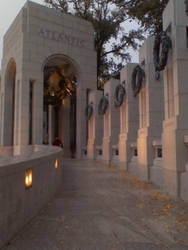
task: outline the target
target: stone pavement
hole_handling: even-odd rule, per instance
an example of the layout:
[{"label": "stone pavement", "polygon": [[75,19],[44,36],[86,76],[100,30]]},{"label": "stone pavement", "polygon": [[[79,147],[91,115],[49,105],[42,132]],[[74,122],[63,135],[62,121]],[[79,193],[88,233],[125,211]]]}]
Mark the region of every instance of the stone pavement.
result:
[{"label": "stone pavement", "polygon": [[175,249],[180,250],[188,249],[188,204],[182,201],[170,199],[167,194],[162,193],[152,185],[140,181],[130,176],[127,172],[118,170],[111,166],[106,166],[103,164],[90,161],[64,160],[62,186],[57,193],[54,199],[20,232],[15,237],[3,250],[95,250],[137,250]]}]

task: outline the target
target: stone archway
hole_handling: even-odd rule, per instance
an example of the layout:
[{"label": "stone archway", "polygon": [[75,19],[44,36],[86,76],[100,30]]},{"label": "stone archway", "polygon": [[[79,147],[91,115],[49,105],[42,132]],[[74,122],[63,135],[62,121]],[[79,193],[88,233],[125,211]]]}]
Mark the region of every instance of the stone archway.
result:
[{"label": "stone archway", "polygon": [[[85,156],[86,138],[87,131],[86,126],[85,108],[87,104],[87,93],[91,90],[96,89],[96,52],[94,46],[94,31],[91,23],[85,21],[74,16],[57,12],[51,9],[32,2],[28,1],[22,9],[5,36],[4,43],[4,50],[2,62],[2,85],[3,89],[2,108],[2,126],[0,122],[0,139],[3,146],[13,144],[5,136],[12,137],[12,132],[6,126],[8,119],[6,115],[9,106],[4,104],[8,99],[5,95],[5,87],[6,83],[5,78],[8,63],[11,57],[16,60],[16,71],[16,83],[15,122],[14,129],[15,133],[14,140],[14,151],[16,148],[16,154],[21,154],[26,152],[29,145],[41,145],[43,142],[43,123],[44,69],[46,65],[50,67],[67,64],[69,69],[74,71],[79,84],[75,91],[76,95],[73,102],[76,106],[73,105],[72,114],[77,114],[76,119],[76,131],[74,126],[74,133],[69,132],[69,136],[61,135],[65,130],[63,126],[65,123],[62,117],[66,116],[65,111],[71,108],[66,109],[62,107],[70,106],[70,98],[68,95],[63,100],[60,106],[59,111],[60,117],[59,124],[58,135],[67,140],[65,144],[70,144],[70,135],[77,140],[73,142],[74,148],[74,152],[76,146],[76,158],[81,158]],[[52,136],[46,141],[52,144],[53,140]],[[55,125],[48,121],[48,125]],[[9,45],[14,43],[14,47]]]},{"label": "stone archway", "polygon": [[53,144],[54,140],[57,138],[61,140],[64,146],[64,154],[67,156],[76,157],[76,87],[77,83],[78,71],[75,65],[72,60],[67,57],[63,55],[53,55],[48,58],[45,63],[43,71],[44,73],[44,94],[43,117],[43,144]]},{"label": "stone archway", "polygon": [[9,63],[8,63],[5,75],[5,94],[4,109],[4,113],[6,114],[4,117],[4,145],[7,146],[13,146],[14,144],[14,127],[15,107],[15,91],[16,71],[16,64],[14,59],[10,59]]}]

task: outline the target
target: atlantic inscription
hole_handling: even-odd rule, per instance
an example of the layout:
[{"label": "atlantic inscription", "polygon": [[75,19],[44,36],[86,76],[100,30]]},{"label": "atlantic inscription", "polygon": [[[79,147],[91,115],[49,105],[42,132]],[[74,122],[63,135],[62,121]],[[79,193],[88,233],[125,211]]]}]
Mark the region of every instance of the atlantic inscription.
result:
[{"label": "atlantic inscription", "polygon": [[68,35],[62,32],[52,31],[47,29],[41,28],[39,30],[39,36],[40,36],[46,39],[52,40],[54,41],[68,44],[72,46],[80,47],[84,47],[85,45],[85,41],[80,39],[79,38],[74,36]]}]

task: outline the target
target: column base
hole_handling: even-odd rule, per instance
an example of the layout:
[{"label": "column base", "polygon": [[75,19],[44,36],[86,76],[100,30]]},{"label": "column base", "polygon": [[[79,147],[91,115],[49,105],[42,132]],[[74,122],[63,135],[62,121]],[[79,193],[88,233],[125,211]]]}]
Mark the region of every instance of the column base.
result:
[{"label": "column base", "polygon": [[102,159],[105,163],[109,164],[111,162],[112,158],[112,147],[110,137],[104,137],[103,140],[102,151],[103,155]]}]

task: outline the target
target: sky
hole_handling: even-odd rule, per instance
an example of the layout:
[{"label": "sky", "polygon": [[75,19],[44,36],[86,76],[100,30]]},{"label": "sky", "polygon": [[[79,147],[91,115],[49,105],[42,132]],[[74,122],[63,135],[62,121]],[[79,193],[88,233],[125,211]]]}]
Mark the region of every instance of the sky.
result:
[{"label": "sky", "polygon": [[[3,37],[9,27],[19,12],[20,10],[27,1],[28,0],[1,0],[0,17],[0,61],[1,63],[2,55]],[[132,57],[132,62],[137,62],[138,60],[138,53],[136,53],[132,51],[130,51],[131,54],[133,58]],[[36,2],[41,4],[44,2],[41,0],[33,0],[31,1]]]}]

